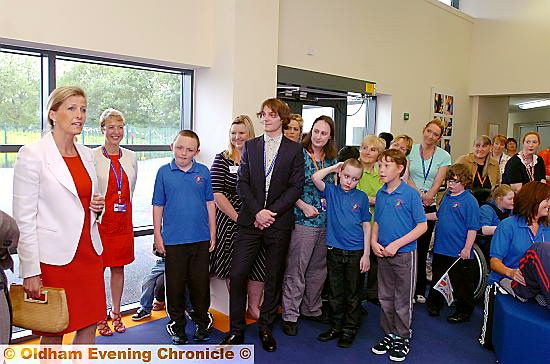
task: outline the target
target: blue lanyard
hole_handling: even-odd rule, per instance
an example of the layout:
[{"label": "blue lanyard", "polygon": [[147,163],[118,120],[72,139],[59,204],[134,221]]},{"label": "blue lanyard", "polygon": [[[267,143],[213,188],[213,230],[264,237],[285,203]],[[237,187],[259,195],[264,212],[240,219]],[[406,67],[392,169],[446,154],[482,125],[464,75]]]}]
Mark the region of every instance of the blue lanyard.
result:
[{"label": "blue lanyard", "polygon": [[[536,243],[535,242],[535,236],[529,227],[528,228],[529,236],[532,244]],[[545,239],[544,232],[542,232],[542,238],[541,242],[545,242],[546,241]]]},{"label": "blue lanyard", "polygon": [[[105,157],[109,159],[110,163],[111,171],[112,169],[116,182],[118,195],[119,203],[121,203],[122,199],[122,191],[121,193],[122,188],[123,172],[122,164],[120,162],[120,168],[119,173],[118,175],[116,170],[105,147],[103,145],[102,150],[102,151]],[[119,149],[119,158],[122,157],[122,151],[123,150]]]},{"label": "blue lanyard", "polygon": [[419,147],[422,164],[423,172],[423,183],[424,183],[423,187],[425,187],[425,184],[430,172],[432,166],[433,160],[436,151],[435,149],[431,157],[429,167],[428,165],[428,169],[426,172],[425,165],[425,161],[423,155],[422,145],[421,143]]},{"label": "blue lanyard", "polygon": [[[266,152],[266,148],[264,145],[264,166],[265,178],[266,178],[270,175],[272,171],[276,160],[278,156],[278,149],[274,157],[269,166],[269,168],[267,167]],[[267,172],[266,170],[267,168]]]}]

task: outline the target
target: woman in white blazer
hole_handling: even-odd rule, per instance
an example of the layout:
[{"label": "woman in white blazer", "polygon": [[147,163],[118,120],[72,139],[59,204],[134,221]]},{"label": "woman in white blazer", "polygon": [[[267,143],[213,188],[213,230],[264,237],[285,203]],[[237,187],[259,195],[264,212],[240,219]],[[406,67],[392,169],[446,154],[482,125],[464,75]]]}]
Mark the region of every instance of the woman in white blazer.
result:
[{"label": "woman in white blazer", "polygon": [[[126,330],[121,318],[120,310],[124,281],[124,266],[131,263],[134,259],[134,242],[132,218],[132,198],[137,178],[137,159],[133,151],[120,147],[124,134],[125,123],[123,114],[117,110],[110,108],[104,111],[100,117],[100,123],[101,131],[104,136],[104,145],[93,150],[95,164],[100,195],[105,196],[105,209],[100,219],[99,231],[104,248],[103,257],[103,267],[110,267],[110,283],[112,302],[112,307],[109,314],[113,321],[113,327],[116,332],[122,333]],[[107,322],[108,317],[98,322],[98,331],[103,336],[112,336],[113,333]]]},{"label": "woman in white blazer", "polygon": [[81,133],[85,122],[87,102],[84,91],[77,87],[59,87],[50,94],[47,106],[47,119],[52,129],[40,141],[22,147],[18,154],[14,169],[13,211],[20,230],[18,252],[20,263],[20,273],[26,293],[33,298],[39,297],[42,286],[65,288],[69,313],[69,324],[66,330],[57,334],[35,333],[42,336],[41,344],[61,344],[65,333],[76,331],[73,344],[94,344],[96,323],[105,315],[105,293],[101,254],[103,249],[96,222],[96,214],[101,212],[104,206],[104,199],[97,191],[97,182],[91,149],[75,143],[75,137]]}]

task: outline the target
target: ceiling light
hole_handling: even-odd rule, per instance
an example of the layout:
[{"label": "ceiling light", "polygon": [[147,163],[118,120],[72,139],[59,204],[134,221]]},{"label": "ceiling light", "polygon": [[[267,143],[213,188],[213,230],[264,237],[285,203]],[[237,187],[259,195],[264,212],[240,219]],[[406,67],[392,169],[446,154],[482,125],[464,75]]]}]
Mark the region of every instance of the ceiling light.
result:
[{"label": "ceiling light", "polygon": [[550,99],[543,99],[541,100],[532,101],[521,103],[520,102],[517,106],[521,109],[529,109],[550,106]]}]

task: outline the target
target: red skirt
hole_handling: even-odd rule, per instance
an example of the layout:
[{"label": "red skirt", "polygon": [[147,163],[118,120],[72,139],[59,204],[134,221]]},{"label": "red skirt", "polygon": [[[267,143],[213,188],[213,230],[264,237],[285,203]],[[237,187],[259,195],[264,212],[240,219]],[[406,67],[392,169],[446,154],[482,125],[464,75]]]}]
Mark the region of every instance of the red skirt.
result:
[{"label": "red skirt", "polygon": [[72,261],[68,265],[58,266],[40,263],[41,268],[43,285],[58,288],[64,288],[66,293],[69,316],[69,325],[64,331],[57,334],[37,332],[32,333],[41,336],[57,336],[75,331],[95,324],[106,317],[106,299],[103,272],[103,262],[101,256],[97,254],[93,247],[90,235],[84,233],[79,242],[76,254]]}]

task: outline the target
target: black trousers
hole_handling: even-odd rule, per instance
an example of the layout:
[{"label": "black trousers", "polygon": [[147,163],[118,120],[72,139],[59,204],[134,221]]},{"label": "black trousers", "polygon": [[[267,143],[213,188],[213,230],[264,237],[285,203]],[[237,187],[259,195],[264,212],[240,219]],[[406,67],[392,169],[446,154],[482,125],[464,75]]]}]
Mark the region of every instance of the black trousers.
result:
[{"label": "black trousers", "polygon": [[194,312],[194,320],[197,325],[206,327],[209,323],[207,313],[210,306],[209,248],[209,241],[195,243],[172,245],[165,245],[166,252],[165,271],[166,306],[169,316],[174,322],[173,330],[179,335],[183,335],[185,331],[186,319],[185,315],[186,305],[186,291],[189,290],[189,296]]},{"label": "black trousers", "polygon": [[271,330],[276,317],[276,311],[281,299],[281,292],[287,254],[291,234],[291,230],[283,230],[271,227],[263,230],[253,227],[239,226],[235,241],[231,264],[230,279],[230,324],[232,333],[242,333],[246,327],[245,316],[247,297],[247,287],[248,277],[261,246],[265,246],[266,256],[266,271],[264,287],[264,299],[260,309],[260,316],[258,322],[260,330],[266,329]]},{"label": "black trousers", "polygon": [[[415,296],[420,295],[425,296],[427,283],[426,266],[427,257],[430,243],[435,225],[435,221],[431,220],[427,220],[427,231],[417,239],[417,272],[416,283]],[[424,209],[426,213],[432,212],[436,212],[436,206],[425,206]]]},{"label": "black trousers", "polygon": [[[453,290],[453,296],[455,299],[455,307],[457,312],[469,315],[474,311],[474,285],[472,273],[473,271],[473,259],[461,260],[457,262],[449,272],[451,283]],[[428,309],[441,310],[445,304],[445,300],[442,294],[434,289],[433,286],[442,277],[445,272],[454,262],[459,257],[453,257],[434,253],[432,268],[433,275],[432,284],[427,301],[427,305]]]},{"label": "black trousers", "polygon": [[334,248],[329,247],[327,253],[327,261],[329,292],[329,303],[331,310],[330,316],[332,328],[338,331],[342,330],[355,334],[360,326],[361,320],[361,293],[364,282],[365,275],[360,272],[360,260],[363,254],[363,250],[355,250],[351,251]]}]

